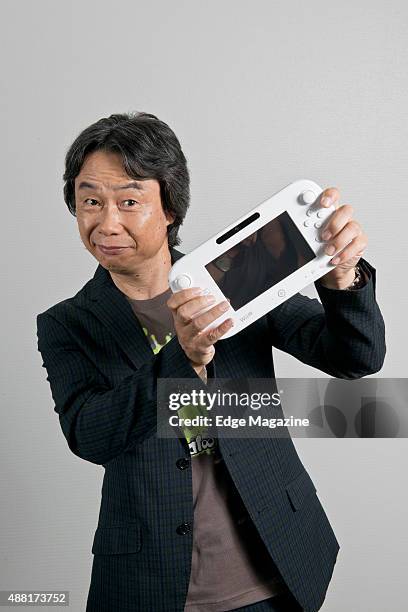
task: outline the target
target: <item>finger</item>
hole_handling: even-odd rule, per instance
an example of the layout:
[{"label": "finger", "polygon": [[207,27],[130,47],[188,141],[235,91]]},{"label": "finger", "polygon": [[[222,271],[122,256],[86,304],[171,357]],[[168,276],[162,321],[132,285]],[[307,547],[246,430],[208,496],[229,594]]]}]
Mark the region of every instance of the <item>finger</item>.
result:
[{"label": "finger", "polygon": [[197,334],[204,330],[208,325],[214,321],[223,314],[230,308],[230,304],[226,301],[222,301],[202,314],[192,319],[189,326],[193,333]]},{"label": "finger", "polygon": [[198,296],[202,295],[203,291],[200,287],[192,287],[190,288],[181,290],[171,295],[171,296],[167,302],[168,307],[173,310],[179,308],[183,304],[188,301],[193,299]]},{"label": "finger", "polygon": [[330,244],[326,245],[325,250],[326,254],[332,255],[342,249],[350,242],[356,237],[360,235],[362,232],[360,225],[354,221],[349,221],[337,235],[331,240]]},{"label": "finger", "polygon": [[327,221],[325,225],[323,230],[322,235],[323,240],[329,240],[333,237],[337,235],[343,228],[352,218],[354,211],[353,206],[346,204],[344,204],[335,211]]},{"label": "finger", "polygon": [[174,315],[178,321],[185,325],[189,324],[200,312],[206,309],[217,301],[214,295],[209,295],[203,296],[191,299],[191,300],[183,304],[175,311]]},{"label": "finger", "polygon": [[224,321],[217,327],[201,334],[200,337],[200,346],[204,348],[211,346],[217,342],[224,334],[232,328],[234,324],[233,319],[229,318]]},{"label": "finger", "polygon": [[361,234],[354,238],[341,252],[336,254],[336,256],[329,262],[335,265],[339,265],[346,262],[354,257],[360,257],[364,251],[367,245],[368,240],[366,234]]},{"label": "finger", "polygon": [[324,190],[320,195],[320,204],[324,207],[328,207],[332,205],[337,206],[340,199],[340,194],[339,190],[335,187],[331,187]]}]

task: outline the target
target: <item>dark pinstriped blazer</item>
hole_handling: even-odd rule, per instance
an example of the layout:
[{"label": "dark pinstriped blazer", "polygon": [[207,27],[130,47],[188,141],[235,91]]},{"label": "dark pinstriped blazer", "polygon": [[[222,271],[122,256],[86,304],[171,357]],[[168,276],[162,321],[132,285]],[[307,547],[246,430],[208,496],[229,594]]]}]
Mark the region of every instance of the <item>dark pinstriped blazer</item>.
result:
[{"label": "dark pinstriped blazer", "polygon": [[[189,466],[189,453],[185,441],[176,437],[164,439],[156,436],[156,382],[158,378],[189,378],[197,376],[175,337],[154,356],[128,301],[115,285],[107,271],[99,264],[94,277],[73,297],[56,304],[37,316],[38,344],[62,430],[73,453],[83,459],[103,466],[105,470],[99,519],[92,547],[93,562],[86,612],[183,612],[191,568],[193,515],[191,470]],[[254,523],[286,583],[306,612],[320,610],[335,565],[339,545],[317,495],[315,485],[303,465],[290,438],[264,439],[220,439],[220,449],[233,480]],[[381,368],[385,354],[384,323],[375,298],[375,269],[362,260],[371,280],[362,288],[354,291],[331,290],[316,284],[321,301],[297,294],[238,334],[218,343],[210,374],[222,378],[275,378],[270,346],[276,347],[335,377],[354,379],[376,372]],[[172,262],[183,255],[171,249]]]}]

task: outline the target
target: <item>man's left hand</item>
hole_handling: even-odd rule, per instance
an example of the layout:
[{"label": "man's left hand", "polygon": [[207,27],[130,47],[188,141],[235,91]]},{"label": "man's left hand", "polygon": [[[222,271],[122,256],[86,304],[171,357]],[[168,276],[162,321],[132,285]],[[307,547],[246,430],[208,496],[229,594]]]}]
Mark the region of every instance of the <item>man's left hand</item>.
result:
[{"label": "man's left hand", "polygon": [[336,267],[322,277],[319,281],[328,288],[343,289],[351,285],[355,277],[355,267],[367,246],[368,238],[357,221],[353,217],[354,210],[350,204],[339,205],[340,194],[337,188],[332,187],[324,190],[319,198],[320,206],[324,207],[335,206],[335,211],[324,226],[321,236],[327,243],[325,249],[326,254],[334,256],[330,263],[334,264]]}]

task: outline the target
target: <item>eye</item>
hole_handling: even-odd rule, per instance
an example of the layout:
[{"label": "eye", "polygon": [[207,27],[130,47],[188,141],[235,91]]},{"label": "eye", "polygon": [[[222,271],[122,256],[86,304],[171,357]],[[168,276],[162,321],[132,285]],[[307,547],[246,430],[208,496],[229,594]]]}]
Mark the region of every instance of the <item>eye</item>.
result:
[{"label": "eye", "polygon": [[128,208],[133,207],[138,204],[139,204],[138,202],[132,199],[128,199],[124,201],[123,200],[123,205]]},{"label": "eye", "polygon": [[98,204],[98,201],[94,199],[90,198],[87,198],[84,202],[85,205],[94,206],[96,204]]}]

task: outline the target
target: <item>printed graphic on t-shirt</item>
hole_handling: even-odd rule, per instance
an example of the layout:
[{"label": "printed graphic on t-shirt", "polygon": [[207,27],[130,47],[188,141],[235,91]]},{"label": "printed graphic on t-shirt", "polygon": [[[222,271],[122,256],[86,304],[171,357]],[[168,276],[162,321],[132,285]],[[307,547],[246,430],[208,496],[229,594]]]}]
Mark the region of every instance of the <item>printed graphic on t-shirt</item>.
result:
[{"label": "printed graphic on t-shirt", "polygon": [[149,333],[147,328],[143,326],[142,328],[149,341],[149,342],[154,354],[157,354],[163,346],[169,342],[173,336],[171,332],[167,334],[166,334],[164,343],[160,344],[156,338],[155,334],[151,334]]},{"label": "printed graphic on t-shirt", "polygon": [[[204,427],[195,426],[197,427],[182,427],[183,432],[187,441],[189,448],[191,457],[195,457],[204,453],[211,454],[215,453],[215,439],[207,434]],[[161,349],[172,339],[173,335],[170,331],[166,334],[163,343],[159,343],[155,334],[149,332],[144,325],[142,328],[149,341],[151,347],[154,354],[158,354]],[[177,412],[178,416],[182,418],[193,418],[196,416],[205,414],[205,406],[200,406],[188,405],[180,408]]]}]

